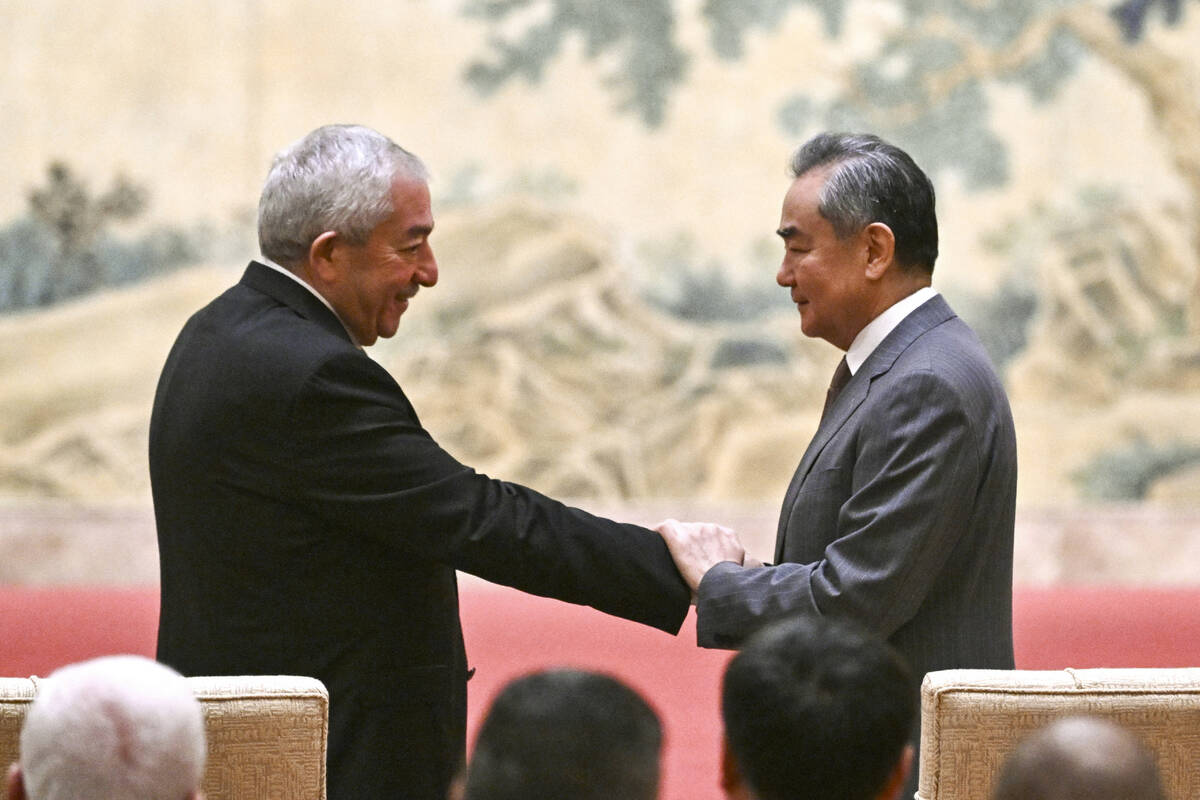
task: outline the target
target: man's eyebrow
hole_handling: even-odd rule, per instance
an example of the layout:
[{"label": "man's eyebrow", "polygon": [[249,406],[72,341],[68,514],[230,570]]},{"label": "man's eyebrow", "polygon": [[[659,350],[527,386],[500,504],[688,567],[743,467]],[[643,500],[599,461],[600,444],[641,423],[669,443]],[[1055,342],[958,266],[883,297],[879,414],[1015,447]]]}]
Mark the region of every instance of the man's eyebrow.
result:
[{"label": "man's eyebrow", "polygon": [[406,230],[407,236],[428,236],[433,232],[433,225],[415,225]]},{"label": "man's eyebrow", "polygon": [[787,226],[777,230],[776,234],[783,239],[786,240],[796,235],[798,231],[795,226]]}]

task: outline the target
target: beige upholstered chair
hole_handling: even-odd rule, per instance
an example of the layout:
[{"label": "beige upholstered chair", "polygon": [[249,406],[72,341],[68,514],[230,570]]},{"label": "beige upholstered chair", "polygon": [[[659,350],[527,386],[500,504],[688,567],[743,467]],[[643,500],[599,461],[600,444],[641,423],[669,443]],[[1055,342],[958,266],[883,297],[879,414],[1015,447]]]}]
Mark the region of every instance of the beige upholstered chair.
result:
[{"label": "beige upholstered chair", "polygon": [[[208,753],[202,788],[209,800],[325,800],[325,770],[328,729],[328,695],[324,685],[312,678],[287,676],[188,677],[205,717]],[[0,678],[0,770],[18,759],[19,734],[26,711],[36,695],[38,678]]]},{"label": "beige upholstered chair", "polygon": [[1156,755],[1168,797],[1174,800],[1200,799],[1200,668],[1184,669],[1091,669],[1052,671],[949,670],[927,674],[922,686],[920,775],[917,797],[921,800],[987,800],[1002,763],[1022,737],[1058,717],[1085,714],[1107,717],[1137,734]]}]

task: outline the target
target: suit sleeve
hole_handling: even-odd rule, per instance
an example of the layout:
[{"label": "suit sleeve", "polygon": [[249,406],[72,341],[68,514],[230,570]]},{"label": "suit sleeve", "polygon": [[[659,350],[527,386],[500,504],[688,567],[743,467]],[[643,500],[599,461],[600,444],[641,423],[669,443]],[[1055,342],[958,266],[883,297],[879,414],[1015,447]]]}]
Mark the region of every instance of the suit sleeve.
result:
[{"label": "suit sleeve", "polygon": [[974,413],[951,382],[929,370],[911,372],[878,392],[856,411],[849,424],[859,425],[845,456],[832,463],[819,457],[812,470],[822,478],[808,481],[795,500],[799,514],[806,503],[836,503],[836,533],[817,561],[746,569],[728,562],[710,569],[700,584],[697,602],[697,636],[702,647],[734,647],[760,625],[795,614],[852,618],[887,637],[913,617],[971,518],[981,475],[981,452]]},{"label": "suit sleeve", "polygon": [[301,392],[292,413],[295,440],[292,491],[295,502],[306,504],[330,526],[352,535],[374,538],[409,554],[414,560],[427,559],[527,592],[594,607],[601,611],[676,633],[689,609],[689,592],[660,537],[649,530],[600,518],[565,505],[525,487],[483,476],[452,458],[423,429],[403,392],[387,372],[369,358],[356,353],[339,355],[323,363]]}]

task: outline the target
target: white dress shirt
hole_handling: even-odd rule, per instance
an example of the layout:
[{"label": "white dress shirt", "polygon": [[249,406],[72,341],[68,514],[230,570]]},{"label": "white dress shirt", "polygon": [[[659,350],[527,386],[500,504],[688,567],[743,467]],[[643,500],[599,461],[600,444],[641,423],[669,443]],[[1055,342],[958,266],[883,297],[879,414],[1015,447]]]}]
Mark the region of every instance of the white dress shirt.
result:
[{"label": "white dress shirt", "polygon": [[264,256],[260,255],[258,261],[268,267],[294,280],[310,292],[324,305],[332,312],[342,325],[353,344],[360,349],[362,349],[355,336],[326,298],[302,278],[293,272],[281,266]]},{"label": "white dress shirt", "polygon": [[891,306],[864,327],[854,339],[845,356],[848,368],[853,376],[869,356],[887,336],[910,314],[939,293],[931,287],[923,287]]}]

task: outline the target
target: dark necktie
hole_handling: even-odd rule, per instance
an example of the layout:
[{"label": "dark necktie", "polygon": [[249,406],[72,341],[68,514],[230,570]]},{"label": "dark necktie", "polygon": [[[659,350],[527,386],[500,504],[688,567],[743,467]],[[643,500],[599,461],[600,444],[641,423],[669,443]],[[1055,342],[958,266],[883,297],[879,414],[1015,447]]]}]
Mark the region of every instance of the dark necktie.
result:
[{"label": "dark necktie", "polygon": [[827,394],[822,413],[822,421],[832,406],[837,397],[848,382],[852,376],[844,356],[839,363],[832,378]]}]

